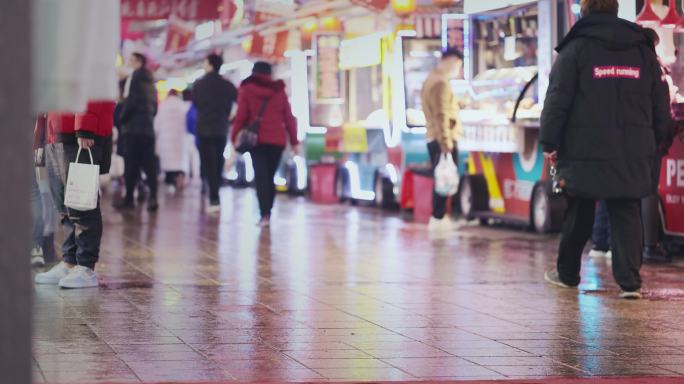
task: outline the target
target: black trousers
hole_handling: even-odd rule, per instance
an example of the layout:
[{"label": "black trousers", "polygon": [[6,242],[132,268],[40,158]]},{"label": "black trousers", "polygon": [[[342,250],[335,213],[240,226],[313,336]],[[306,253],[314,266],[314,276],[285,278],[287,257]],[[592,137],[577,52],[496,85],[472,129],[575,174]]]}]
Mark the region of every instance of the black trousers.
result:
[{"label": "black trousers", "polygon": [[[433,191],[433,209],[432,216],[437,219],[442,219],[445,217],[447,209],[446,208],[448,198],[438,194]],[[438,141],[434,140],[427,143],[433,171],[439,162],[441,153],[442,153]],[[455,163],[458,165],[458,149],[456,143],[454,143],[454,148],[452,152],[452,156]]]},{"label": "black trousers", "polygon": [[268,217],[271,213],[273,207],[276,194],[276,189],[274,181],[274,177],[277,171],[284,149],[284,147],[273,145],[260,144],[251,151],[250,150],[255,174],[255,183],[261,216]]},{"label": "black trousers", "polygon": [[202,175],[206,178],[208,183],[210,204],[217,205],[220,203],[219,192],[223,176],[223,170],[225,163],[224,152],[227,142],[227,137],[199,137],[199,147]]},{"label": "black trousers", "polygon": [[[641,265],[643,241],[639,199],[606,199],[611,231],[611,247],[613,255],[612,269],[615,280],[624,291],[634,291],[641,288],[641,280],[639,272]],[[568,204],[564,219],[557,266],[561,281],[569,285],[577,285],[580,281],[581,258],[584,248],[592,233],[596,204],[596,200],[576,197],[567,197]]]},{"label": "black trousers", "polygon": [[126,200],[132,202],[135,189],[139,181],[141,174],[141,170],[145,173],[150,193],[150,200],[156,200],[158,187],[158,173],[157,158],[155,152],[155,139],[153,136],[143,135],[126,134],[125,137],[124,175],[126,187]]},{"label": "black trousers", "polygon": [[[95,210],[82,211],[69,208],[64,205],[65,188],[68,177],[69,164],[75,161],[78,149],[77,145],[57,143],[46,145],[46,164],[50,185],[50,190],[56,207],[60,214],[61,220],[65,235],[62,247],[64,261],[70,264],[83,266],[93,269],[98,261],[103,230],[102,216],[99,204]],[[99,164],[102,157],[102,149],[95,145],[92,149],[94,161]],[[81,161],[89,155],[81,153]]]}]

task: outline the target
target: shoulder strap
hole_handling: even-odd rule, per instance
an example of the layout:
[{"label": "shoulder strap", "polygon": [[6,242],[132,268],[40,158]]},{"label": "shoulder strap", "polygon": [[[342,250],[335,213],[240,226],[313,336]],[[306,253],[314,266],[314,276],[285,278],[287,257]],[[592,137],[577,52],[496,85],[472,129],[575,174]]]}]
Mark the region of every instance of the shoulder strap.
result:
[{"label": "shoulder strap", "polygon": [[259,111],[257,116],[257,120],[260,120],[262,117],[265,111],[265,109],[267,105],[270,100],[270,98],[264,98],[261,103]]}]

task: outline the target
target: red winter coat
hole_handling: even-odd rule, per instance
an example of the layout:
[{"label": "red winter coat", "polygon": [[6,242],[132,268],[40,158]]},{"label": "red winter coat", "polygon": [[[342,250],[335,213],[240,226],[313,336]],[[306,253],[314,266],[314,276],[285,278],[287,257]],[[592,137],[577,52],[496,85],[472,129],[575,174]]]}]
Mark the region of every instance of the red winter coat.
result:
[{"label": "red winter coat", "polygon": [[73,141],[76,137],[91,138],[96,139],[109,137],[112,135],[115,101],[94,101],[88,103],[86,111],[83,113],[74,115],[70,113],[50,112],[47,115],[47,143],[50,144],[62,141]]},{"label": "red winter coat", "polygon": [[294,146],[298,144],[296,120],[292,113],[285,89],[285,83],[281,80],[273,80],[269,75],[252,75],[243,81],[238,92],[238,107],[231,134],[231,138],[234,143],[238,132],[256,119],[263,100],[269,98],[261,120],[258,137],[258,144],[267,144],[285,147],[289,139],[290,144]]}]

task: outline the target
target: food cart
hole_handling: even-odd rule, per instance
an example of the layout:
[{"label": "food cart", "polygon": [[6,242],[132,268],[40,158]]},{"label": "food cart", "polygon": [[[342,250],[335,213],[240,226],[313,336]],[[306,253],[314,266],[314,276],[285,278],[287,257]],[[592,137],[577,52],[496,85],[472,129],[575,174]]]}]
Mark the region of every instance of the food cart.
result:
[{"label": "food cart", "polygon": [[681,254],[684,246],[684,129],[682,129],[684,123],[684,119],[678,119],[677,123],[679,131],[668,154],[663,160],[661,169],[659,189],[661,205],[661,233],[663,237],[662,242],[666,249],[670,255]]},{"label": "food cart", "polygon": [[[374,183],[378,176],[378,170],[388,163],[388,148],[385,140],[386,132],[390,129],[389,102],[389,74],[388,70],[389,34],[377,33],[346,39],[339,33],[319,33],[314,38],[314,51],[309,67],[309,127],[305,141],[307,164],[317,169],[310,175],[312,195],[318,196],[318,190],[329,188],[318,184],[317,180],[334,181],[334,194],[338,201],[375,201]],[[318,172],[334,172],[334,177],[317,177]]]}]

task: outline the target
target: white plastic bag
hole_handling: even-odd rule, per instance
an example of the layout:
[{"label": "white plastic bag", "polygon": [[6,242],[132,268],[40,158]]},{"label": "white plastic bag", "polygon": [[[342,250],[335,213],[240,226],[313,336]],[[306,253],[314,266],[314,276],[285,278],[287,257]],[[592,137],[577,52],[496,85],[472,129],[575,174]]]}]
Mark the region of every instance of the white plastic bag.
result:
[{"label": "white plastic bag", "polygon": [[90,164],[82,164],[78,163],[82,148],[79,147],[75,162],[70,163],[66,187],[65,188],[65,206],[77,210],[86,211],[95,209],[98,205],[99,189],[99,165],[95,165],[93,159],[92,152],[88,149],[90,157]]},{"label": "white plastic bag", "polygon": [[456,194],[458,190],[460,180],[457,167],[454,161],[451,153],[440,154],[440,159],[436,167],[434,172],[435,192],[442,196],[448,197]]}]

